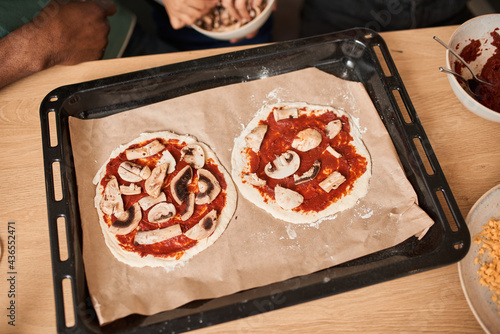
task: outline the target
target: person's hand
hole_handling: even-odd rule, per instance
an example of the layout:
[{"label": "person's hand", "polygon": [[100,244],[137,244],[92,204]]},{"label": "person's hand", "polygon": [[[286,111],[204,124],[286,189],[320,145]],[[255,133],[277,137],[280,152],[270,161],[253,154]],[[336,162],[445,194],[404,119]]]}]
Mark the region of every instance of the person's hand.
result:
[{"label": "person's hand", "polygon": [[[222,0],[221,2],[222,6],[228,10],[231,16],[244,23],[250,22],[251,18],[247,8],[247,4],[248,0]],[[250,4],[253,9],[261,5],[262,0],[251,0]]]},{"label": "person's hand", "polygon": [[48,66],[60,64],[71,65],[90,60],[101,59],[108,42],[107,38],[110,28],[107,17],[115,14],[116,10],[115,4],[110,0],[72,1],[53,1],[48,4],[32,22],[33,27],[37,32],[37,39],[41,48],[45,48],[49,52],[48,57]]},{"label": "person's hand", "polygon": [[32,20],[0,39],[0,88],[8,84],[32,74],[56,65],[72,65],[85,61],[101,59],[108,41],[107,36],[110,30],[109,23],[107,17],[116,13],[116,5],[110,0],[92,0],[88,1],[53,0]]},{"label": "person's hand", "polygon": [[[246,6],[246,0],[222,0],[222,5],[230,12],[232,16],[238,18],[246,23],[251,20],[249,13]],[[230,40],[231,43],[236,43],[241,41],[244,39],[253,39],[258,33],[258,29],[243,38]],[[261,6],[263,0],[253,0],[251,3],[253,9]],[[277,4],[277,0],[276,0],[273,6],[273,10],[276,10]]]},{"label": "person's hand", "polygon": [[170,20],[170,23],[174,29],[179,29],[185,26],[193,24],[196,20],[200,18],[209,12],[213,7],[219,3],[219,0],[162,0]]}]

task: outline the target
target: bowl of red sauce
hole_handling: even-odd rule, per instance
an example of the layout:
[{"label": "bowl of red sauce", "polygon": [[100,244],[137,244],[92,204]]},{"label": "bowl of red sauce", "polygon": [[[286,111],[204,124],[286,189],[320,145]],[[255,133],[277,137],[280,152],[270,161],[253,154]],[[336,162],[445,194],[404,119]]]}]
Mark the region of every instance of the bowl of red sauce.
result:
[{"label": "bowl of red sauce", "polygon": [[[479,96],[468,93],[465,89],[464,83],[454,76],[449,75],[448,78],[451,86],[458,99],[471,111],[479,116],[492,121],[500,122],[500,14],[491,14],[476,17],[470,20],[461,25],[454,33],[449,41],[448,45],[467,62],[469,66],[478,77],[483,80],[491,83],[494,85],[480,85],[474,90]],[[460,74],[467,79],[472,79],[472,74],[451,52],[447,51],[446,57],[446,61],[448,68]]]}]

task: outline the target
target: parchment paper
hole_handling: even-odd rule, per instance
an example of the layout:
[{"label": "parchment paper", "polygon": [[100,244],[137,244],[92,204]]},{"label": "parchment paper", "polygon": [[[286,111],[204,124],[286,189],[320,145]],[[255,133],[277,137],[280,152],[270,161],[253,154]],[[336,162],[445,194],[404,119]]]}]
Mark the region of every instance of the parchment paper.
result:
[{"label": "parchment paper", "polygon": [[[390,138],[362,84],[345,81],[316,69],[312,68],[264,79],[222,87],[192,94],[100,119],[90,120],[69,119],[76,172],[83,233],[83,256],[88,287],[100,323],[104,324],[133,313],[149,315],[175,308],[193,300],[213,298],[307,274],[371,253],[394,246],[431,226],[434,222],[418,207],[416,194],[405,176]],[[239,193],[237,209],[227,229],[216,243],[193,258],[181,267],[169,272],[161,268],[136,268],[128,266],[115,259],[105,245],[94,204],[95,188],[92,182],[94,175],[115,148],[130,141],[143,132],[168,130],[181,134],[190,134],[209,145],[215,152],[224,166],[230,171],[230,158],[234,140],[263,104],[277,102],[306,102],[312,104],[338,106],[351,114],[358,125],[373,162],[369,193],[353,208],[313,225],[296,225],[277,220],[248,201]]]}]

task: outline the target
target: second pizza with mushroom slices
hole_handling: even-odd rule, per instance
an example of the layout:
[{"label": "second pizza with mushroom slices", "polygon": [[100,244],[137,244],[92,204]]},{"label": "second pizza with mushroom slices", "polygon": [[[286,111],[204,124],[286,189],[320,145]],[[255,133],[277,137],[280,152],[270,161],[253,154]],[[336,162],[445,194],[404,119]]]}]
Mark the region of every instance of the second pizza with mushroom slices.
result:
[{"label": "second pizza with mushroom slices", "polygon": [[96,186],[95,206],[98,212],[101,227],[107,246],[118,260],[130,265],[140,267],[147,266],[172,268],[190,258],[213,244],[225,230],[236,208],[236,190],[228,173],[220,163],[213,151],[205,144],[188,135],[179,135],[167,131],[143,134],[133,141],[114,150],[108,160],[98,172],[94,179]]},{"label": "second pizza with mushroom slices", "polygon": [[232,175],[234,180],[244,197],[277,218],[293,223],[311,223],[352,207],[368,192],[371,173],[371,158],[361,138],[361,133],[348,114],[334,107],[310,105],[305,103],[281,103],[262,107],[236,140],[232,154]]}]

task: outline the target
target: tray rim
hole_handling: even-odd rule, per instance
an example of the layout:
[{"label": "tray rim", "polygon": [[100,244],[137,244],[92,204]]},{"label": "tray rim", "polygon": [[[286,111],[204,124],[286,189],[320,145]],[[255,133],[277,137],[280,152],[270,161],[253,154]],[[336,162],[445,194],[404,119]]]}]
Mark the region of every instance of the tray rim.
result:
[{"label": "tray rim", "polygon": [[[427,176],[429,183],[435,182],[438,186],[424,185],[433,190],[434,197],[437,191],[442,192],[458,227],[458,231],[452,231],[448,225],[443,227],[447,232],[445,237],[451,237],[452,242],[443,243],[444,237],[432,253],[406,259],[413,269],[409,270],[401,267],[401,262],[391,263],[372,272],[374,277],[368,280],[363,276],[364,272],[353,274],[351,278],[357,278],[360,283],[352,285],[347,284],[347,280],[337,280],[338,287],[324,282],[295,289],[292,294],[288,291],[278,293],[289,301],[280,305],[276,309],[370,285],[457,262],[464,257],[469,248],[469,232],[439,164],[404,86],[384,40],[375,32],[368,29],[355,29],[346,31],[288,42],[282,42],[271,45],[172,64],[81,83],[59,87],[48,94],[41,103],[40,110],[49,228],[58,332],[74,331],[76,327],[87,332],[100,333],[103,328],[89,328],[79,312],[75,311],[75,326],[66,328],[61,281],[67,277],[72,280],[73,306],[76,311],[83,306],[77,302],[77,295],[82,292],[75,287],[78,279],[74,266],[84,266],[79,251],[68,245],[68,260],[60,262],[59,255],[58,231],[54,221],[56,217],[67,217],[75,214],[69,206],[77,194],[72,194],[71,199],[57,202],[53,198],[52,162],[63,162],[71,153],[59,144],[51,148],[48,130],[48,114],[55,111],[57,139],[64,136],[65,122],[69,116],[61,110],[75,92],[85,92],[125,83],[131,84],[152,78],[163,71],[173,69],[179,73],[189,66],[208,68],[228,59],[233,55],[240,57],[252,57],[260,51],[269,52],[318,43],[330,43],[343,39],[361,39],[372,48],[378,46],[391,73],[390,77],[384,74],[381,64],[377,62],[379,76],[390,99],[392,95],[389,91],[399,91],[411,118],[411,123],[405,121],[396,102],[391,100],[395,113],[395,118],[407,136],[405,145],[414,145],[410,139],[419,138],[435,173],[429,176],[423,169],[423,164],[419,164],[418,169]],[[263,311],[256,306],[277,298],[273,294],[253,299],[253,307],[247,302],[238,306],[244,310],[234,315],[235,306],[204,311],[199,321],[213,315],[216,320],[216,313],[222,309],[231,313],[230,319],[220,319],[210,324],[193,324],[194,314],[178,318],[175,324],[169,321],[123,331],[133,333],[140,332],[145,329],[149,331],[164,330],[167,323],[170,330],[181,331],[199,328],[218,323],[238,319]],[[72,226],[70,219],[66,219],[66,237],[69,243],[79,243],[78,226]],[[66,196],[71,176],[63,176],[67,173],[71,174],[71,166],[61,166],[61,183]],[[446,217],[441,206],[437,211],[439,223]],[[355,259],[345,264],[325,269],[327,271],[344,265],[348,266],[361,260]],[[383,273],[389,268],[395,270],[395,274],[389,275]],[[110,110],[105,108],[100,111],[105,116]],[[393,121],[382,118],[385,126]],[[120,112],[120,106],[115,107],[113,112]],[[438,255],[443,257],[439,261],[435,261]],[[147,104],[156,102],[148,99]],[[137,108],[133,106],[123,110]],[[288,280],[293,281],[301,277]]]}]

